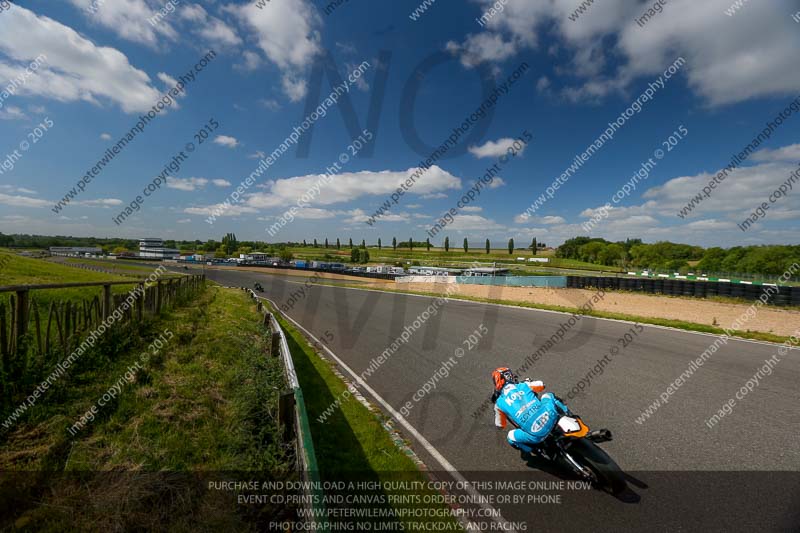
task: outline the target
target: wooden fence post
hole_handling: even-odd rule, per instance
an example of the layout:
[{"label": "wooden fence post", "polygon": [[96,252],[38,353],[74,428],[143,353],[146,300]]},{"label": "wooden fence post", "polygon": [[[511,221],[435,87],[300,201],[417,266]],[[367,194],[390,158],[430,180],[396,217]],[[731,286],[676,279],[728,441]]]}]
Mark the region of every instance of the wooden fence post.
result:
[{"label": "wooden fence post", "polygon": [[282,393],[279,398],[278,421],[279,429],[283,429],[283,436],[286,443],[293,440],[295,436],[294,411],[295,399],[293,391]]},{"label": "wooden fence post", "polygon": [[155,310],[155,314],[157,315],[160,313],[162,300],[162,281],[158,279],[156,287]]},{"label": "wooden fence post", "polygon": [[281,355],[280,352],[280,333],[276,332],[273,332],[271,342],[271,354],[273,357],[277,357]]},{"label": "wooden fence post", "polygon": [[105,320],[111,313],[111,285],[105,284],[103,287],[103,319]]},{"label": "wooden fence post", "polygon": [[16,329],[17,343],[27,330],[28,318],[29,290],[20,290],[16,292],[17,301],[16,304],[16,316],[15,320],[16,324]]},{"label": "wooden fence post", "polygon": [[140,323],[143,319],[143,312],[145,293],[145,287],[143,283],[138,284],[139,291],[139,295],[136,301],[137,315],[137,319]]}]

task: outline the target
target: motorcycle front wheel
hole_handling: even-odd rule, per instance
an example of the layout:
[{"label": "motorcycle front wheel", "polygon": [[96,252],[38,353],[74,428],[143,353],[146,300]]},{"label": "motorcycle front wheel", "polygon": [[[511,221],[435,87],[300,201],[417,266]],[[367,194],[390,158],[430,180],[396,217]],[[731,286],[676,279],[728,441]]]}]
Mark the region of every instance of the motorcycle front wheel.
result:
[{"label": "motorcycle front wheel", "polygon": [[594,475],[596,484],[601,488],[615,495],[619,494],[627,488],[626,480],[620,468],[610,456],[598,446],[594,443],[585,439],[576,439],[569,447],[567,451],[578,462],[589,469]]}]

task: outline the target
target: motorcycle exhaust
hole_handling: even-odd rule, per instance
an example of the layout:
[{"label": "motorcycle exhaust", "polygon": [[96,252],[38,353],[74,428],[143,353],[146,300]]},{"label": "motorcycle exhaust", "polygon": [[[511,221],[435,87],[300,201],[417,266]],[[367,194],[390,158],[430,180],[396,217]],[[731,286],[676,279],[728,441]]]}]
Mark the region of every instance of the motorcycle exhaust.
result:
[{"label": "motorcycle exhaust", "polygon": [[587,434],[586,438],[596,443],[608,442],[614,439],[609,429],[601,429],[599,430],[593,431]]}]

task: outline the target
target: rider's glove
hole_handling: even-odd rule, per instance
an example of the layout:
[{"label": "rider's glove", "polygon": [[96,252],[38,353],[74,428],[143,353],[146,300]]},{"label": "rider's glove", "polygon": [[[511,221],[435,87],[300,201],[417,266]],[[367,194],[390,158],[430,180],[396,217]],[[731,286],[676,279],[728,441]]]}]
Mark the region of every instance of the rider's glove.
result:
[{"label": "rider's glove", "polygon": [[494,391],[491,397],[491,400],[493,404],[496,403],[497,400],[501,394],[501,391],[496,391],[498,390]]},{"label": "rider's glove", "polygon": [[545,387],[544,383],[540,380],[536,380],[534,381],[527,378],[525,381],[531,388],[534,392],[538,393],[542,393],[545,389]]}]

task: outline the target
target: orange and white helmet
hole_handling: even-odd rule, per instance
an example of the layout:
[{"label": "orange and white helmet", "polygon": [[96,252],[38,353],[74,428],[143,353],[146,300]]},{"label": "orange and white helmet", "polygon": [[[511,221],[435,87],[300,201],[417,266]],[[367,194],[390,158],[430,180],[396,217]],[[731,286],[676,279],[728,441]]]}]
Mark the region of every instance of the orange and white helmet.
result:
[{"label": "orange and white helmet", "polygon": [[506,384],[511,383],[515,384],[519,382],[517,375],[507,367],[499,367],[492,372],[492,377],[494,385],[495,391],[501,391]]}]

